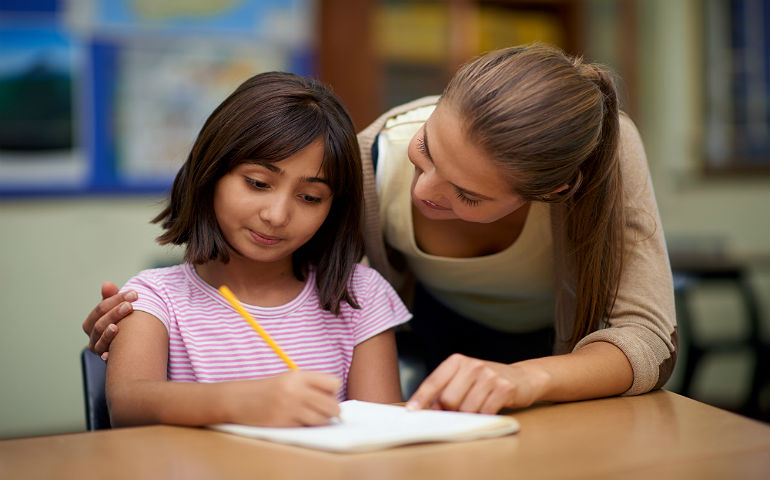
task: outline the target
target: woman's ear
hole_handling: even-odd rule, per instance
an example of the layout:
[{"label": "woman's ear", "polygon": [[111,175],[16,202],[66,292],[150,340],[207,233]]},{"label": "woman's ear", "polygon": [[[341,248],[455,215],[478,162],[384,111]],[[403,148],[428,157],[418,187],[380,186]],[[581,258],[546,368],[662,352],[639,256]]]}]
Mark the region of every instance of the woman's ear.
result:
[{"label": "woman's ear", "polygon": [[569,188],[569,185],[567,184],[561,186],[555,190],[550,193],[553,195],[558,194],[563,192]]}]

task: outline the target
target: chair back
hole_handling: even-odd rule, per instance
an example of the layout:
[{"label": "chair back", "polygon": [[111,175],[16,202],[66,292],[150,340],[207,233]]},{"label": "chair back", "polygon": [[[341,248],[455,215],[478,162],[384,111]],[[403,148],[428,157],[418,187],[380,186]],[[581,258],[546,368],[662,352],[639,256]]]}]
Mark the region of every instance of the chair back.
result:
[{"label": "chair back", "polygon": [[106,362],[86,348],[81,351],[81,364],[84,393],[85,412],[87,429],[91,431],[111,428],[105,393]]}]

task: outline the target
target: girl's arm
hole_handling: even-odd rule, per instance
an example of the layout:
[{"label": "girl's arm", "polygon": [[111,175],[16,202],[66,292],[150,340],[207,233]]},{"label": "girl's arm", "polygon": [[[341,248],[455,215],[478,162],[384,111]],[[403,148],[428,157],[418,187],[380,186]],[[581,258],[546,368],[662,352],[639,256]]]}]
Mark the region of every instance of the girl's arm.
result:
[{"label": "girl's arm", "polygon": [[389,329],[366,340],[355,347],[348,377],[348,384],[347,388],[348,398],[352,399],[382,403],[394,403],[402,401],[402,397],[399,378],[398,361],[394,330]]},{"label": "girl's arm", "polygon": [[539,401],[574,401],[615,395],[625,392],[633,382],[633,372],[630,364],[624,353],[614,345],[606,342],[595,342],[571,353],[522,361],[509,365],[466,357],[458,354],[451,356],[429,375],[409,400],[406,407],[413,409],[432,407],[444,409],[496,414],[502,407],[515,408],[525,407]]},{"label": "girl's arm", "polygon": [[115,338],[111,345],[106,380],[106,393],[112,425],[117,426],[162,423],[198,426],[224,422],[269,426],[323,425],[340,412],[335,396],[341,382],[336,377],[315,372],[295,371],[259,380],[237,381],[205,384],[167,381],[168,335],[164,326],[157,318],[147,313],[138,311],[131,314],[121,322],[121,335]]}]

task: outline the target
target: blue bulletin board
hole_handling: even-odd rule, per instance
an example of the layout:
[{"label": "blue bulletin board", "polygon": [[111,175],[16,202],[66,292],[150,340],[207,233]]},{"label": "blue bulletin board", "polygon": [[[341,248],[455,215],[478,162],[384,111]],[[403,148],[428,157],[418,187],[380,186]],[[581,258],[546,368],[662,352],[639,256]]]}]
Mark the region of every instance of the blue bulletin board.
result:
[{"label": "blue bulletin board", "polygon": [[241,82],[260,71],[277,70],[314,75],[311,0],[241,0],[197,2],[140,0],[42,1],[15,2],[0,0],[0,197],[99,194],[157,193],[167,191],[206,117]]}]

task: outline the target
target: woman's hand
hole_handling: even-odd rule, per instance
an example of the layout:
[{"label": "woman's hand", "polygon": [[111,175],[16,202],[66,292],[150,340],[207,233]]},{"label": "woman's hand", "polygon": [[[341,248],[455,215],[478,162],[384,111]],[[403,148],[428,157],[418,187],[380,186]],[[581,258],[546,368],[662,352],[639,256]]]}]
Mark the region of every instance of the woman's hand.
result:
[{"label": "woman's hand", "polygon": [[540,401],[559,402],[582,400],[617,395],[627,391],[633,383],[633,371],[625,354],[615,345],[601,341],[590,343],[571,353],[524,360],[510,365],[476,359],[457,354],[450,356],[432,373],[428,376],[407,403],[407,408],[419,409],[428,407],[471,412],[496,413],[502,408],[523,408]]},{"label": "woman's hand", "polygon": [[341,385],[340,379],[329,374],[300,370],[286,372],[272,377],[249,381],[240,381],[224,383],[226,390],[223,394],[224,410],[228,423],[277,427],[312,426],[326,424],[341,413],[336,395]]},{"label": "woman's hand", "polygon": [[504,407],[513,408],[526,407],[539,400],[548,380],[547,372],[528,366],[524,363],[510,365],[472,358],[459,354],[453,354],[438,366],[423,382],[407,403],[407,409],[416,410],[428,407],[446,410],[495,414]]},{"label": "woman's hand", "polygon": [[117,323],[133,311],[131,303],[137,299],[137,294],[133,290],[121,293],[116,285],[110,282],[105,282],[102,286],[102,301],[91,311],[82,325],[83,330],[89,337],[89,349],[106,360],[108,355],[109,346],[118,331]]}]

